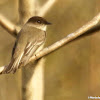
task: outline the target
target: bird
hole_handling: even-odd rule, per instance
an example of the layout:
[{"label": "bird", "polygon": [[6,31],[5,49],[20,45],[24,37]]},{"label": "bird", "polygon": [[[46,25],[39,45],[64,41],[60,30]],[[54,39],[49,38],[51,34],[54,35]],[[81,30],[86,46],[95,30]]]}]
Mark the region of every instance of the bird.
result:
[{"label": "bird", "polygon": [[36,16],[32,16],[34,17],[29,18],[27,22],[25,23],[20,31],[17,36],[17,38],[14,45],[12,52],[12,55],[10,63],[6,66],[2,73],[3,74],[11,73],[15,73],[18,68],[20,68],[21,65],[24,65],[25,66],[28,62],[30,58],[34,55],[35,55],[35,53],[39,48],[40,47],[45,43],[46,37],[46,33],[47,25],[50,25],[51,23],[47,21],[47,20],[42,17]]}]

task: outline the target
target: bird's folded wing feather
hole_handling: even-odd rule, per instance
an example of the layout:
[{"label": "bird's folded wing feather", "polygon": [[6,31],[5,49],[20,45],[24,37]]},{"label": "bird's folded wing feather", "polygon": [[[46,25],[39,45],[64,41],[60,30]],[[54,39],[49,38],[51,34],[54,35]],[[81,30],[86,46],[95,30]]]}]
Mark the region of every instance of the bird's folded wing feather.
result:
[{"label": "bird's folded wing feather", "polygon": [[[23,30],[23,28],[18,36],[17,43],[16,45],[16,42],[13,50],[13,53],[11,61],[7,67],[6,67],[2,73],[7,73],[14,72],[12,73],[16,72],[16,68],[17,70],[20,66],[21,65],[26,65],[28,61],[30,58],[41,45],[42,44],[44,43],[45,39],[45,32],[41,31],[39,31],[39,29],[37,34],[36,31],[38,29],[32,28],[31,28],[27,26],[27,28],[30,30],[26,31]],[[31,33],[32,36],[30,37],[29,33]],[[24,46],[23,44],[24,42]],[[33,32],[30,32],[31,31]],[[24,35],[25,34],[27,35]],[[25,38],[22,38],[23,37]],[[30,38],[27,38],[28,37]]]},{"label": "bird's folded wing feather", "polygon": [[20,66],[21,64],[25,66],[28,62],[31,56],[32,57],[33,56],[35,52],[43,42],[39,42],[37,41],[33,43],[31,42],[27,43],[27,44],[23,52],[16,58],[11,57],[13,58],[12,59],[10,63],[3,72],[3,73],[7,73],[14,72],[12,73],[16,72],[16,71]]}]

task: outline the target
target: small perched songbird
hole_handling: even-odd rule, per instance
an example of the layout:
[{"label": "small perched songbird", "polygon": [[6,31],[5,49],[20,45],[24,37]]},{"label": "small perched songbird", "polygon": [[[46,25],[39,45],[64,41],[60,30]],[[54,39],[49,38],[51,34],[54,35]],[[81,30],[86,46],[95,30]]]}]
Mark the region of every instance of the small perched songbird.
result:
[{"label": "small perched songbird", "polygon": [[33,17],[31,17],[22,28],[17,37],[17,39],[14,46],[12,53],[12,57],[11,61],[8,66],[7,65],[2,73],[11,73],[9,72],[15,73],[18,68],[19,68],[21,64],[26,65],[30,58],[31,57],[35,54],[36,50],[38,50],[39,47],[45,42],[46,36],[46,31],[47,25],[49,25],[52,23],[47,22],[44,18],[37,16]]}]

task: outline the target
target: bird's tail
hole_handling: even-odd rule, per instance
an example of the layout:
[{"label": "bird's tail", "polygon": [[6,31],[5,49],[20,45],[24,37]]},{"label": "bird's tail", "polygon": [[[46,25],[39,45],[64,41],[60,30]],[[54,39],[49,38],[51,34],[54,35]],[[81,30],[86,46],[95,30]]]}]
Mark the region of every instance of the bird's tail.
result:
[{"label": "bird's tail", "polygon": [[8,64],[10,65],[7,65],[2,73],[3,74],[11,73],[15,73],[18,68],[19,68],[21,60],[21,59],[20,55],[19,57],[15,59],[13,58],[12,58],[10,63]]},{"label": "bird's tail", "polygon": [[6,66],[5,65],[5,69],[3,70],[2,74],[6,74],[12,72],[14,73],[13,68],[14,63],[15,63],[14,59],[12,59],[10,63]]}]

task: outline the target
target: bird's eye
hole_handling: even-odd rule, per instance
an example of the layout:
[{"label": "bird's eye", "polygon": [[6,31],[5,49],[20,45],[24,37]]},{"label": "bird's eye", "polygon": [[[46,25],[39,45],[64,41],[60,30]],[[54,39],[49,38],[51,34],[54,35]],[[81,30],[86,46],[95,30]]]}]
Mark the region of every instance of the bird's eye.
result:
[{"label": "bird's eye", "polygon": [[41,21],[39,20],[36,22],[41,23]]}]

